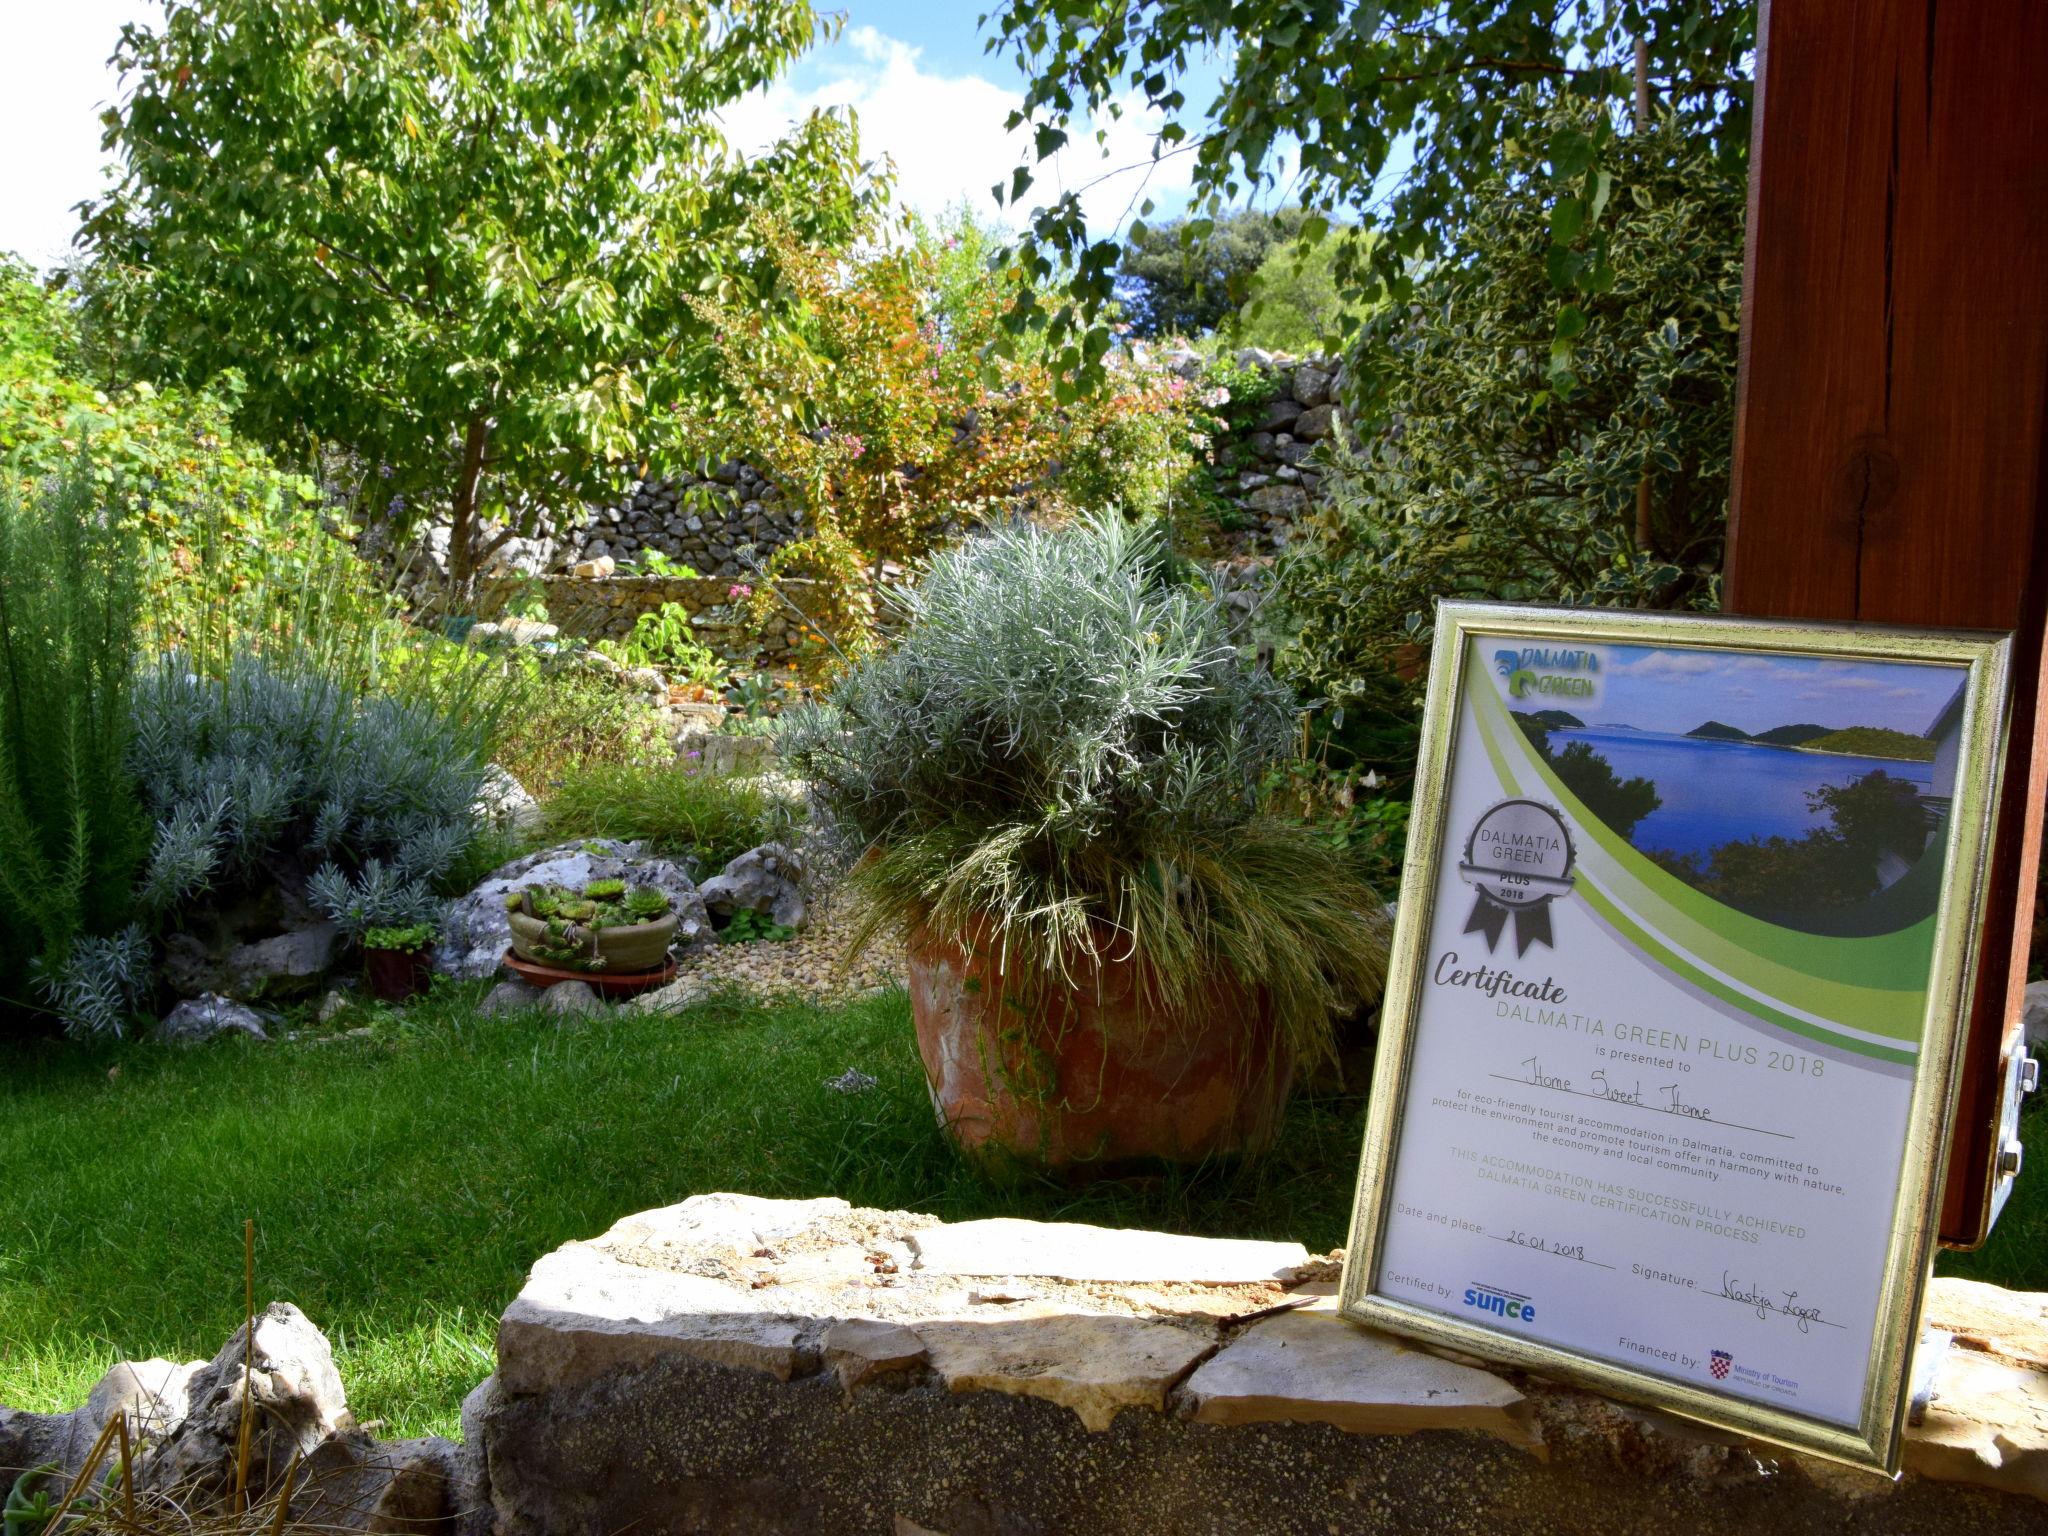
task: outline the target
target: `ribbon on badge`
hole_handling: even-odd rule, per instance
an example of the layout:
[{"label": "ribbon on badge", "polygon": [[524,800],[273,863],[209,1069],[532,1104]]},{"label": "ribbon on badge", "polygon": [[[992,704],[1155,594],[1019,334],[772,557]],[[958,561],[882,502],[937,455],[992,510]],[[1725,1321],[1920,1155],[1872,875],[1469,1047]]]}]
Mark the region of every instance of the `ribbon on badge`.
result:
[{"label": "ribbon on badge", "polygon": [[1568,828],[1558,810],[1526,798],[1497,802],[1479,817],[1468,837],[1459,876],[1475,888],[1477,900],[1462,932],[1484,934],[1491,953],[1512,920],[1518,958],[1536,943],[1555,947],[1549,904],[1572,891],[1575,856]]}]

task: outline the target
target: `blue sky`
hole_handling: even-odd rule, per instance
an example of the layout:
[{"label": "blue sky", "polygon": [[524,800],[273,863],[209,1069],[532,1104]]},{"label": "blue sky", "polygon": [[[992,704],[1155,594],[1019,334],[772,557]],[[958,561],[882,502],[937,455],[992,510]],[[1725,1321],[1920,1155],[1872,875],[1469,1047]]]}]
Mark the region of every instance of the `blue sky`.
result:
[{"label": "blue sky", "polygon": [[1961,669],[1909,663],[1877,663],[1635,647],[1604,648],[1600,700],[1585,710],[1561,701],[1591,724],[1626,724],[1640,729],[1684,733],[1711,718],[1753,734],[1781,725],[1813,722],[1831,729],[1871,725],[1920,735],[1926,732],[1963,677]]},{"label": "blue sky", "polygon": [[[997,213],[988,191],[1026,157],[1029,136],[1006,134],[1002,122],[1020,102],[1022,81],[1012,56],[986,54],[976,19],[989,0],[829,0],[818,8],[844,11],[847,25],[838,40],[809,54],[784,81],[726,114],[728,136],[742,149],[757,148],[814,106],[848,107],[858,115],[866,152],[895,161],[900,201],[929,214],[966,199],[985,218]],[[10,156],[0,191],[0,245],[44,266],[63,256],[76,223],[70,208],[101,188],[98,111],[115,95],[116,82],[105,66],[123,22],[159,20],[159,0],[0,0],[0,142],[34,149]],[[1039,176],[1039,191],[1082,187],[1090,224],[1101,234],[1120,228],[1135,203],[1150,195],[1160,219],[1181,211],[1187,202],[1186,155],[1153,168],[1149,162],[1153,127],[1133,104],[1122,119],[1108,123],[1108,151],[1100,153],[1085,133]],[[1205,61],[1185,87],[1195,110],[1207,106],[1220,73],[1216,61]]]}]

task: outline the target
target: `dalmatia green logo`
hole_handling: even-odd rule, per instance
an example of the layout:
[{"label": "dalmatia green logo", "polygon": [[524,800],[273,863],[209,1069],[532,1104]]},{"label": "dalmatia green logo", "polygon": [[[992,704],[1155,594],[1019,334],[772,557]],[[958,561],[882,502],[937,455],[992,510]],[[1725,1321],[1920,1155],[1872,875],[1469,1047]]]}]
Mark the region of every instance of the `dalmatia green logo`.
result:
[{"label": "dalmatia green logo", "polygon": [[1483,933],[1492,952],[1512,919],[1517,956],[1524,954],[1532,944],[1554,945],[1548,904],[1573,890],[1574,852],[1568,828],[1558,810],[1534,800],[1512,799],[1497,803],[1480,816],[1467,838],[1459,874],[1477,891],[1476,903],[1463,931]]},{"label": "dalmatia green logo", "polygon": [[1510,697],[1520,699],[1535,695],[1589,699],[1595,694],[1595,675],[1601,670],[1598,653],[1589,649],[1524,646],[1518,649],[1503,648],[1494,653],[1494,669],[1505,680]]}]

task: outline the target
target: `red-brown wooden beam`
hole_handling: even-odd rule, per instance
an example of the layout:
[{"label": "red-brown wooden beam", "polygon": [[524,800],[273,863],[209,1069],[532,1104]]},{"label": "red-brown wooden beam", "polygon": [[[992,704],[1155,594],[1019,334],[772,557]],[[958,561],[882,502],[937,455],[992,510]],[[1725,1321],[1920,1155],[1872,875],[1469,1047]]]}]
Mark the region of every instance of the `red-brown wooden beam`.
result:
[{"label": "red-brown wooden beam", "polygon": [[1724,605],[1735,613],[2014,630],[2018,634],[2015,705],[1942,1232],[1949,1243],[1974,1244],[1985,1224],[1984,1175],[1995,1153],[1999,1063],[2019,1025],[2048,760],[2042,669],[2044,616],[2048,616],[2048,4],[2025,0],[1765,0],[1760,21],[1738,408]]}]

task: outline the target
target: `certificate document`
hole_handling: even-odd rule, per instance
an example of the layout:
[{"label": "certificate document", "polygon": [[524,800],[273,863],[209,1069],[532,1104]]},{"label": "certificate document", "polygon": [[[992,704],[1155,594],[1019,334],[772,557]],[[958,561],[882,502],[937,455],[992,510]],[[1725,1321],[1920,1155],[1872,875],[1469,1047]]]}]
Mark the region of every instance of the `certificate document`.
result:
[{"label": "certificate document", "polygon": [[1346,1276],[1352,1314],[1473,1347],[1474,1329],[1524,1363],[1582,1362],[1602,1385],[1668,1386],[1662,1404],[1859,1461],[1887,1461],[1903,1364],[1884,1340],[1906,1340],[1928,1260],[1926,1234],[1900,1241],[1929,1200],[1948,1093],[1959,968],[1973,906],[1981,794],[1957,795],[1983,749],[1984,648],[1882,653],[1787,649],[1781,634],[1703,644],[1687,621],[1621,620],[1617,629],[1466,607],[1440,632],[1432,704],[1441,775],[1411,851],[1382,1056],[1359,1220],[1372,1270]]}]

